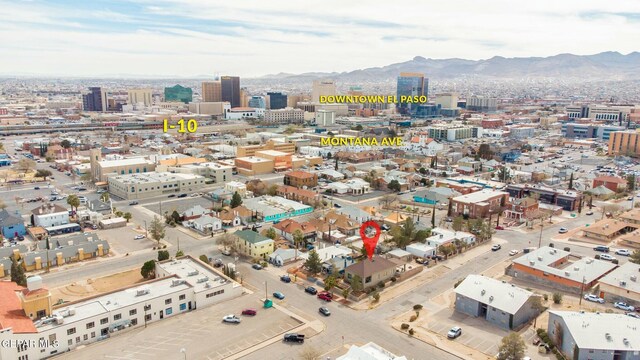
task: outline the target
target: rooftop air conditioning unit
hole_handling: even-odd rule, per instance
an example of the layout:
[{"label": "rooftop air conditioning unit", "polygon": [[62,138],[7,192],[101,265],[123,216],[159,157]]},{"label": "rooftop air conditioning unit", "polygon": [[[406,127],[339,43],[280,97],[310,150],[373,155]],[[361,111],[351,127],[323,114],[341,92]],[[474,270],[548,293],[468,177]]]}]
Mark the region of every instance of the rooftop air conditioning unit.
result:
[{"label": "rooftop air conditioning unit", "polygon": [[199,283],[203,283],[208,281],[208,278],[206,277],[200,277],[202,278],[198,278],[196,282]]},{"label": "rooftop air conditioning unit", "polygon": [[542,256],[538,256],[538,261],[542,261],[543,260]]},{"label": "rooftop air conditioning unit", "polygon": [[481,290],[481,295],[483,295],[487,292],[484,290],[485,289]]},{"label": "rooftop air conditioning unit", "polygon": [[136,296],[142,296],[150,293],[149,289],[139,289],[138,291],[137,289]]},{"label": "rooftop air conditioning unit", "polygon": [[187,272],[189,273],[186,275],[190,276],[194,276],[199,274],[199,271],[198,270],[194,270],[194,271]]},{"label": "rooftop air conditioning unit", "polygon": [[630,275],[630,280],[634,282],[638,281],[637,280],[637,276],[633,275],[631,277]]},{"label": "rooftop air conditioning unit", "polygon": [[565,271],[565,275],[568,276],[570,276],[570,272],[569,271]]}]

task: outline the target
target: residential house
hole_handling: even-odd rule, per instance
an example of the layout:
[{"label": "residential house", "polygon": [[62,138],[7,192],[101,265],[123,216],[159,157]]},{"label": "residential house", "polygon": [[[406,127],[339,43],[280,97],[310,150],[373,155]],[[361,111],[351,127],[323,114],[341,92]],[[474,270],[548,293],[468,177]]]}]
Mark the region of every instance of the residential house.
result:
[{"label": "residential house", "polygon": [[362,195],[369,192],[370,190],[370,184],[366,181],[362,179],[358,178],[355,178],[348,180],[344,183],[348,188],[348,192],[352,194],[353,195]]},{"label": "residential house", "polygon": [[377,286],[378,283],[383,282],[383,283],[395,276],[397,264],[380,256],[373,256],[372,260],[366,259],[351,265],[345,268],[344,271],[347,282],[351,283],[356,275],[361,279],[363,288],[365,289]]},{"label": "residential house", "polygon": [[316,233],[317,229],[312,224],[304,223],[300,223],[292,219],[286,219],[273,225],[273,228],[277,231],[278,235],[281,235],[292,243],[294,242],[294,232],[299,231],[302,233],[305,243],[311,243],[315,242],[316,238]]},{"label": "residential house", "polygon": [[269,263],[270,263],[276,266],[282,266],[293,262],[297,260],[298,256],[298,252],[294,249],[284,248],[279,248],[269,255]]},{"label": "residential house", "polygon": [[549,314],[547,332],[550,338],[565,356],[568,359],[586,360],[590,359],[607,360],[622,360],[639,359],[640,345],[637,340],[638,319],[618,313],[563,311],[550,310]]},{"label": "residential house", "polygon": [[436,255],[436,246],[430,246],[424,243],[420,243],[416,242],[406,246],[405,250],[410,253],[414,256],[421,258],[428,258]]},{"label": "residential house", "polygon": [[44,204],[36,208],[31,211],[31,222],[33,226],[40,226],[45,228],[50,227],[62,225],[69,224],[69,212],[67,209],[60,206],[52,203],[47,203],[49,204]]},{"label": "residential house", "polygon": [[3,237],[7,239],[11,239],[20,236],[24,236],[26,233],[26,229],[22,218],[16,211],[15,215],[11,215],[6,209],[0,209],[0,232]]},{"label": "residential house", "polygon": [[206,214],[211,214],[212,212],[211,210],[203,207],[199,205],[195,205],[191,207],[190,207],[180,214],[183,221],[191,220],[196,219]]},{"label": "residential house", "polygon": [[318,185],[318,174],[299,170],[297,171],[292,171],[285,173],[284,178],[284,185],[292,186],[298,188],[312,188]]},{"label": "residential house", "polygon": [[260,258],[266,260],[271,253],[273,253],[275,246],[275,241],[251,230],[241,230],[234,233],[236,240],[236,249],[246,255],[255,258]]},{"label": "residential house", "polygon": [[430,237],[426,239],[425,244],[429,246],[435,247],[436,249],[440,246],[451,243],[455,244],[456,240],[461,241],[469,245],[476,241],[476,236],[470,233],[462,231],[455,231],[437,227],[432,229]]},{"label": "residential house", "polygon": [[90,200],[87,205],[88,209],[93,212],[101,214],[107,214],[112,212],[112,210],[111,201],[107,202],[104,202],[98,199],[94,200]]},{"label": "residential house", "polygon": [[455,311],[465,314],[486,319],[490,323],[506,330],[517,330],[539,314],[539,310],[535,306],[535,300],[538,295],[509,283],[480,275],[470,274],[454,289],[456,295],[455,306]]},{"label": "residential house", "polygon": [[247,189],[246,184],[244,184],[240,182],[235,181],[231,181],[226,183],[225,184],[224,190],[228,191],[232,195],[237,192],[242,198],[248,197],[247,196]]},{"label": "residential house", "polygon": [[189,227],[198,231],[205,234],[210,234],[222,230],[222,220],[215,217],[210,214],[202,214],[201,216],[184,221],[183,224],[184,226]]},{"label": "residential house", "polygon": [[413,199],[414,202],[426,204],[430,205],[434,205],[438,203],[442,205],[447,205],[450,199],[462,195],[462,194],[450,188],[446,187],[435,187],[426,190],[422,190],[415,193],[414,192]]},{"label": "residential house", "polygon": [[604,186],[610,190],[616,192],[626,187],[627,181],[619,177],[611,176],[599,176],[593,179],[592,189],[600,186]]},{"label": "residential house", "polygon": [[636,224],[628,223],[617,218],[610,218],[612,219],[605,218],[585,228],[583,232],[585,237],[606,242],[611,242],[620,235],[626,234],[634,231],[638,229],[640,225]]},{"label": "residential house", "polygon": [[458,168],[464,168],[462,167],[469,169],[471,173],[478,172],[482,170],[482,162],[469,157],[465,157],[457,161]]},{"label": "residential house", "polygon": [[520,221],[526,219],[528,215],[537,211],[539,207],[538,202],[535,198],[529,197],[524,198],[511,198],[507,204],[504,213],[504,219],[511,219]]},{"label": "residential house", "polygon": [[343,234],[350,236],[355,235],[358,233],[361,223],[355,220],[349,218],[347,215],[341,214],[334,210],[330,210],[324,217],[324,222],[329,224],[329,227],[335,230],[339,230]]}]

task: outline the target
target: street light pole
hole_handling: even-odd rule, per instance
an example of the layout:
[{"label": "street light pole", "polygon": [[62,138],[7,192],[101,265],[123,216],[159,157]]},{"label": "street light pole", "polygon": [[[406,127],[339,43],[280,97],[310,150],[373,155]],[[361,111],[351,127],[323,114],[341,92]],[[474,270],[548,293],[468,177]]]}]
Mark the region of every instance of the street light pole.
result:
[{"label": "street light pole", "polygon": [[543,221],[545,220],[542,220],[540,224],[540,228],[539,241],[538,248],[542,247],[541,246],[542,237],[543,227]]}]

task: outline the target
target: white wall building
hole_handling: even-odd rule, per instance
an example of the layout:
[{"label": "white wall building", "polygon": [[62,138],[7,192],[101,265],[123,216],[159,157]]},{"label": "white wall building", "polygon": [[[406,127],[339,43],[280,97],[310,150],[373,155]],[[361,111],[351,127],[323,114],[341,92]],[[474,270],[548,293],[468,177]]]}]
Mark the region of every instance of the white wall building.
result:
[{"label": "white wall building", "polygon": [[69,224],[69,214],[67,209],[55,204],[49,203],[41,206],[32,210],[32,222],[34,226],[40,226],[45,228],[49,227],[62,225]]},{"label": "white wall building", "polygon": [[196,191],[205,185],[205,177],[191,174],[165,173],[150,172],[145,173],[126,175],[112,176],[108,177],[109,192],[118,197],[129,200],[134,199],[141,199],[168,194],[175,194],[179,192],[187,192]]}]

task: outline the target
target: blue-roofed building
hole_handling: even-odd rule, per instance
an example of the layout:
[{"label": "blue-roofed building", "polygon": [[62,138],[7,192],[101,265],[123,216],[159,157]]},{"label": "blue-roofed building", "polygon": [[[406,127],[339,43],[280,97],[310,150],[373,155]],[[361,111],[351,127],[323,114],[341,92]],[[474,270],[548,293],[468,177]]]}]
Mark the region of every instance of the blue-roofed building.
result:
[{"label": "blue-roofed building", "polygon": [[22,217],[17,213],[14,215],[10,214],[6,209],[0,209],[0,231],[4,238],[12,239],[18,236],[24,236],[26,233],[26,229]]},{"label": "blue-roofed building", "polygon": [[11,162],[9,156],[6,154],[0,154],[0,167],[6,166],[10,166],[11,164]]}]

